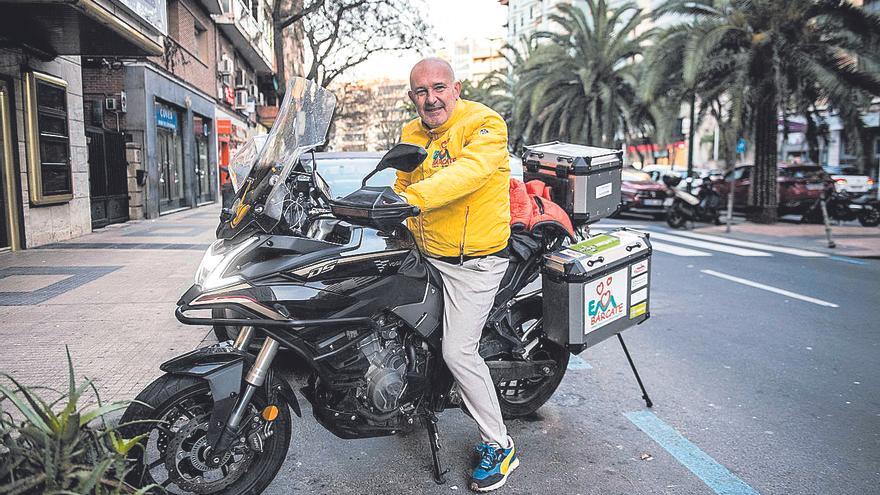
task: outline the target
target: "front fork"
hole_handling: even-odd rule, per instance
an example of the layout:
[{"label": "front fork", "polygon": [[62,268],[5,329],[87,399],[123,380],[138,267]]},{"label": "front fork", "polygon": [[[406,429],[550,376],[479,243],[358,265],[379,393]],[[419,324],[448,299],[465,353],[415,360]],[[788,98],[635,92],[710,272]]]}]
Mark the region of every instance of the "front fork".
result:
[{"label": "front fork", "polygon": [[[223,432],[217,442],[214,450],[219,454],[214,456],[219,461],[221,457],[219,453],[228,449],[232,442],[238,437],[242,421],[245,417],[246,412],[256,390],[264,384],[272,363],[277,353],[279,346],[279,342],[267,336],[260,350],[254,363],[244,378],[244,389],[230,414]],[[255,332],[254,326],[243,326],[232,346],[237,350],[246,352]]]}]

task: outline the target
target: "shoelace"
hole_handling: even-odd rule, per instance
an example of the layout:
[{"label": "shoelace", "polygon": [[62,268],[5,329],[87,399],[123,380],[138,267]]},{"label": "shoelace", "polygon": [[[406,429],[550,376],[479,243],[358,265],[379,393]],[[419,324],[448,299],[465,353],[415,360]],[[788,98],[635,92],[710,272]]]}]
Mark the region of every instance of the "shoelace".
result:
[{"label": "shoelace", "polygon": [[503,449],[498,448],[486,443],[482,443],[477,448],[481,454],[481,458],[479,466],[481,469],[486,470],[492,469],[497,463],[503,455]]}]

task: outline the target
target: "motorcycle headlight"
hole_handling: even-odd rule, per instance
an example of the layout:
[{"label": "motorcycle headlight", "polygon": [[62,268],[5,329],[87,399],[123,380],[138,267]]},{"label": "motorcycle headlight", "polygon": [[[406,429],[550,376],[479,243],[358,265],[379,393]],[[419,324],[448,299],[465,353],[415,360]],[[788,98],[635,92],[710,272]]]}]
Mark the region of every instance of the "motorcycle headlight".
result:
[{"label": "motorcycle headlight", "polygon": [[259,239],[257,237],[253,237],[230,249],[223,251],[223,240],[218,240],[212,243],[204,255],[195,276],[194,283],[206,291],[215,289],[233,284],[243,280],[240,276],[236,275],[224,278],[223,274],[236,257],[251,245]]}]

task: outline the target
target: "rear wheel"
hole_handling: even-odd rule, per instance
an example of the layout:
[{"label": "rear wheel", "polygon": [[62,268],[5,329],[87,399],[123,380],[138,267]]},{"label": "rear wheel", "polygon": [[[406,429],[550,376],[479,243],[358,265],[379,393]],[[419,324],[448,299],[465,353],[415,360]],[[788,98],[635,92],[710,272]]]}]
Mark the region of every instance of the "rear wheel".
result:
[{"label": "rear wheel", "polygon": [[[164,492],[175,494],[257,494],[262,492],[274,478],[284,461],[289,446],[291,431],[290,412],[286,404],[278,404],[279,412],[277,418],[266,426],[271,433],[265,441],[262,452],[253,451],[246,442],[236,441],[215,468],[209,464],[206,434],[213,402],[208,384],[200,378],[172,375],[164,375],[145,388],[128,408],[120,421],[122,434],[127,438],[145,434],[140,446],[131,450],[130,459],[136,464],[128,480],[136,486],[160,485]],[[254,396],[244,421],[254,421],[254,427],[260,420],[259,413],[269,402],[261,388]]]},{"label": "rear wheel", "polygon": [[547,339],[543,331],[542,318],[542,299],[520,302],[512,308],[513,314],[512,320],[516,334],[521,339],[525,338],[524,344],[527,349],[534,344],[526,355],[528,360],[553,360],[556,364],[556,371],[552,375],[533,379],[514,380],[496,385],[502,416],[507,419],[525,416],[537,411],[556,391],[565,374],[570,356],[569,351]]},{"label": "rear wheel", "polygon": [[666,217],[666,221],[669,226],[677,229],[681,228],[685,225],[687,220],[680,209],[676,204],[673,204],[667,212]]}]

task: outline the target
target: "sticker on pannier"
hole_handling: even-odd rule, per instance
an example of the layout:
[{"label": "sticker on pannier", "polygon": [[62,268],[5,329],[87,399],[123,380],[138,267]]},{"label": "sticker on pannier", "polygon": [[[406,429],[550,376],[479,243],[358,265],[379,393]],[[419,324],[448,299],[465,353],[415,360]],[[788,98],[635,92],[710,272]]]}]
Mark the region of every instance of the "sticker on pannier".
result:
[{"label": "sticker on pannier", "polygon": [[586,305],[588,321],[585,334],[595,330],[627,315],[628,301],[627,297],[629,280],[626,267],[587,284],[585,288]]}]

